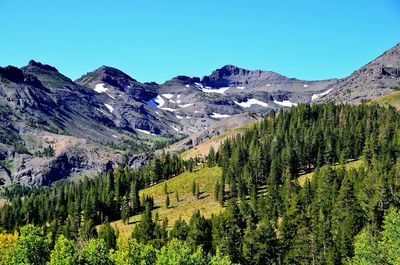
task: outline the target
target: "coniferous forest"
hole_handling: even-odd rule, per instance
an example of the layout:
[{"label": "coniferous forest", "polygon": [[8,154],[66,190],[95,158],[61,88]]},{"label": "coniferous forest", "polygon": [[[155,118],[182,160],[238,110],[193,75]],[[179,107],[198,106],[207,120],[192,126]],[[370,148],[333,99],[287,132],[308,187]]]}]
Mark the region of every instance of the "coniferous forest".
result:
[{"label": "coniferous forest", "polygon": [[[30,188],[16,185],[8,187],[2,195],[8,201],[0,210],[0,226],[4,233],[0,235],[0,264],[259,264],[400,264],[400,115],[395,109],[363,104],[355,106],[347,105],[326,104],[322,105],[300,105],[287,111],[272,112],[263,120],[241,134],[226,140],[218,150],[211,149],[207,157],[184,161],[178,155],[165,152],[156,157],[147,165],[137,170],[122,167],[92,179],[86,178],[77,182],[62,181],[48,188]],[[225,208],[221,214],[206,218],[197,210],[189,220],[178,219],[169,230],[167,219],[159,220],[152,212],[155,203],[152,197],[139,197],[139,190],[200,167],[221,166],[222,173],[215,186],[215,199]],[[109,222],[121,219],[126,222],[129,216],[143,214],[128,239],[119,236]],[[200,193],[194,182],[193,195]],[[347,167],[351,162],[357,167]]]}]

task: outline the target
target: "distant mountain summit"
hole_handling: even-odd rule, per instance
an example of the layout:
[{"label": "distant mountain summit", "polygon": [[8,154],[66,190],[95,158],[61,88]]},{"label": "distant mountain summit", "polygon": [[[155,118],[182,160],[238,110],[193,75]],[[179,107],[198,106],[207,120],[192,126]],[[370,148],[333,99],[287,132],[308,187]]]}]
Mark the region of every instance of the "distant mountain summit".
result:
[{"label": "distant mountain summit", "polygon": [[[6,168],[4,163],[0,163],[0,181],[5,183],[18,182],[30,184],[47,185],[54,181],[74,175],[96,173],[120,165],[137,166],[149,158],[146,154],[168,142],[186,138],[184,145],[187,149],[206,139],[237,126],[261,119],[271,111],[294,106],[301,103],[314,103],[332,101],[356,103],[386,94],[400,87],[400,61],[399,44],[360,69],[347,78],[318,81],[308,81],[289,78],[271,71],[249,70],[232,65],[226,65],[201,78],[179,75],[161,84],[140,82],[120,70],[107,66],[102,66],[74,81],[60,73],[55,67],[31,60],[28,65],[21,68],[10,66],[0,68],[0,161],[12,161],[13,167]],[[55,150],[52,156],[43,155],[49,146]]]},{"label": "distant mountain summit", "polygon": [[333,101],[340,102],[359,103],[363,100],[371,100],[389,93],[395,90],[400,90],[400,44],[398,44],[374,60],[354,72],[348,77],[342,79],[332,87],[332,92],[317,101],[321,102]]},{"label": "distant mountain summit", "polygon": [[254,87],[267,84],[267,80],[274,81],[287,79],[287,78],[274,72],[268,71],[255,70],[253,71],[240,68],[233,65],[227,65],[223,67],[212,72],[211,75],[203,77],[202,83],[207,86],[219,88],[221,87],[240,86],[249,86]]}]

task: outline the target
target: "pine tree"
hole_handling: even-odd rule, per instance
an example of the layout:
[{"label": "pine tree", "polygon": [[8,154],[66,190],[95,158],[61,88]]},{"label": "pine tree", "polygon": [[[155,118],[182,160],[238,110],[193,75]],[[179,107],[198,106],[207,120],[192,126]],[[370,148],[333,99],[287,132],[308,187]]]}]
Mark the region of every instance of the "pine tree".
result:
[{"label": "pine tree", "polygon": [[136,239],[138,242],[142,243],[147,244],[152,241],[155,237],[154,231],[156,225],[153,220],[150,207],[146,205],[144,213],[142,215],[141,221],[136,225],[132,233],[132,237]]},{"label": "pine tree", "polygon": [[200,199],[200,188],[199,184],[196,184],[195,191],[195,195],[197,199]]},{"label": "pine tree", "polygon": [[120,212],[121,210],[121,218],[124,224],[127,224],[129,221],[129,208],[128,201],[126,197],[127,196],[123,196],[121,202],[121,207]]},{"label": "pine tree", "polygon": [[219,182],[217,181],[216,185],[215,183],[214,194],[214,198],[217,202],[219,200],[220,196],[221,189],[220,186]]},{"label": "pine tree", "polygon": [[130,190],[130,205],[131,213],[133,214],[137,214],[140,210],[141,207],[140,202],[138,185],[136,180],[134,180],[131,185]]},{"label": "pine tree", "polygon": [[166,201],[165,202],[166,208],[169,208],[170,206],[170,201],[169,194],[167,194],[166,197]]},{"label": "pine tree", "polygon": [[104,240],[105,243],[108,249],[115,249],[116,245],[117,235],[114,229],[107,220],[100,228],[98,234],[98,238]]},{"label": "pine tree", "polygon": [[168,188],[167,183],[164,183],[164,194],[168,194]]},{"label": "pine tree", "polygon": [[184,241],[187,239],[188,233],[189,228],[186,222],[180,216],[178,220],[176,220],[174,225],[171,231],[170,232],[170,236],[171,238],[175,238],[179,240]]},{"label": "pine tree", "polygon": [[192,185],[192,189],[191,187],[192,193],[192,195],[195,196],[196,194],[196,189],[197,185],[195,181],[193,179]]}]

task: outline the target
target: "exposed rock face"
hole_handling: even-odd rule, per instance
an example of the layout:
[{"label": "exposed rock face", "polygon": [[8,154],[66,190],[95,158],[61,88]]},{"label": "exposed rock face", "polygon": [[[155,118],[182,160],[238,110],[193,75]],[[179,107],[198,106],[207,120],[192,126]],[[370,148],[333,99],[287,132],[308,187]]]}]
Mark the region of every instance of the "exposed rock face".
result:
[{"label": "exposed rock face", "polygon": [[[61,74],[56,68],[31,60],[28,65],[20,69],[10,66],[0,69],[0,182],[16,182],[40,185],[49,185],[54,181],[74,175],[97,173],[114,167],[122,163],[132,167],[140,167],[151,157],[142,154],[155,142],[154,138],[180,139],[189,136],[175,146],[182,148],[188,148],[231,128],[260,119],[270,111],[293,106],[300,103],[339,101],[355,103],[391,92],[395,88],[400,88],[400,65],[399,44],[380,57],[356,71],[350,76],[340,80],[306,81],[288,77],[269,71],[243,69],[232,65],[227,65],[202,78],[179,75],[161,84],[153,83],[142,83],[115,68],[104,66],[83,76],[75,81]],[[48,145],[54,148],[54,155],[46,157],[41,154]]]}]

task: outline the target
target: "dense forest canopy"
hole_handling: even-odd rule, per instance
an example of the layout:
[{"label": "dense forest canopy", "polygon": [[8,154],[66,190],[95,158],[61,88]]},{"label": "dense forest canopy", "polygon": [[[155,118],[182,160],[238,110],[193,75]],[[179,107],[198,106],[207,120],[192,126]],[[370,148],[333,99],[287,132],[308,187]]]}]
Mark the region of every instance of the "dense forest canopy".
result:
[{"label": "dense forest canopy", "polygon": [[[51,188],[35,189],[18,188],[8,189],[4,194],[9,202],[0,209],[0,226],[7,232],[0,237],[2,264],[56,264],[61,259],[67,264],[225,264],[235,263],[249,264],[398,264],[400,247],[398,236],[400,224],[399,210],[400,196],[400,114],[393,109],[362,104],[358,106],[328,104],[324,105],[300,105],[288,111],[273,112],[265,119],[236,137],[226,140],[217,151],[212,148],[206,158],[183,161],[176,155],[164,153],[139,170],[120,168],[93,179],[85,179],[77,183],[61,182]],[[214,197],[226,208],[224,212],[207,219],[198,211],[188,220],[179,219],[168,230],[168,219],[160,220],[152,212],[154,205],[152,197],[139,198],[139,190],[200,166],[220,166],[223,172],[215,187]],[[143,214],[129,239],[122,239],[108,222],[119,219],[126,220],[134,214]],[[312,177],[300,186],[298,177],[313,171]],[[359,161],[357,169],[345,167],[351,161]],[[196,195],[196,186],[194,182],[192,194]],[[12,231],[20,231],[20,236]]]}]

